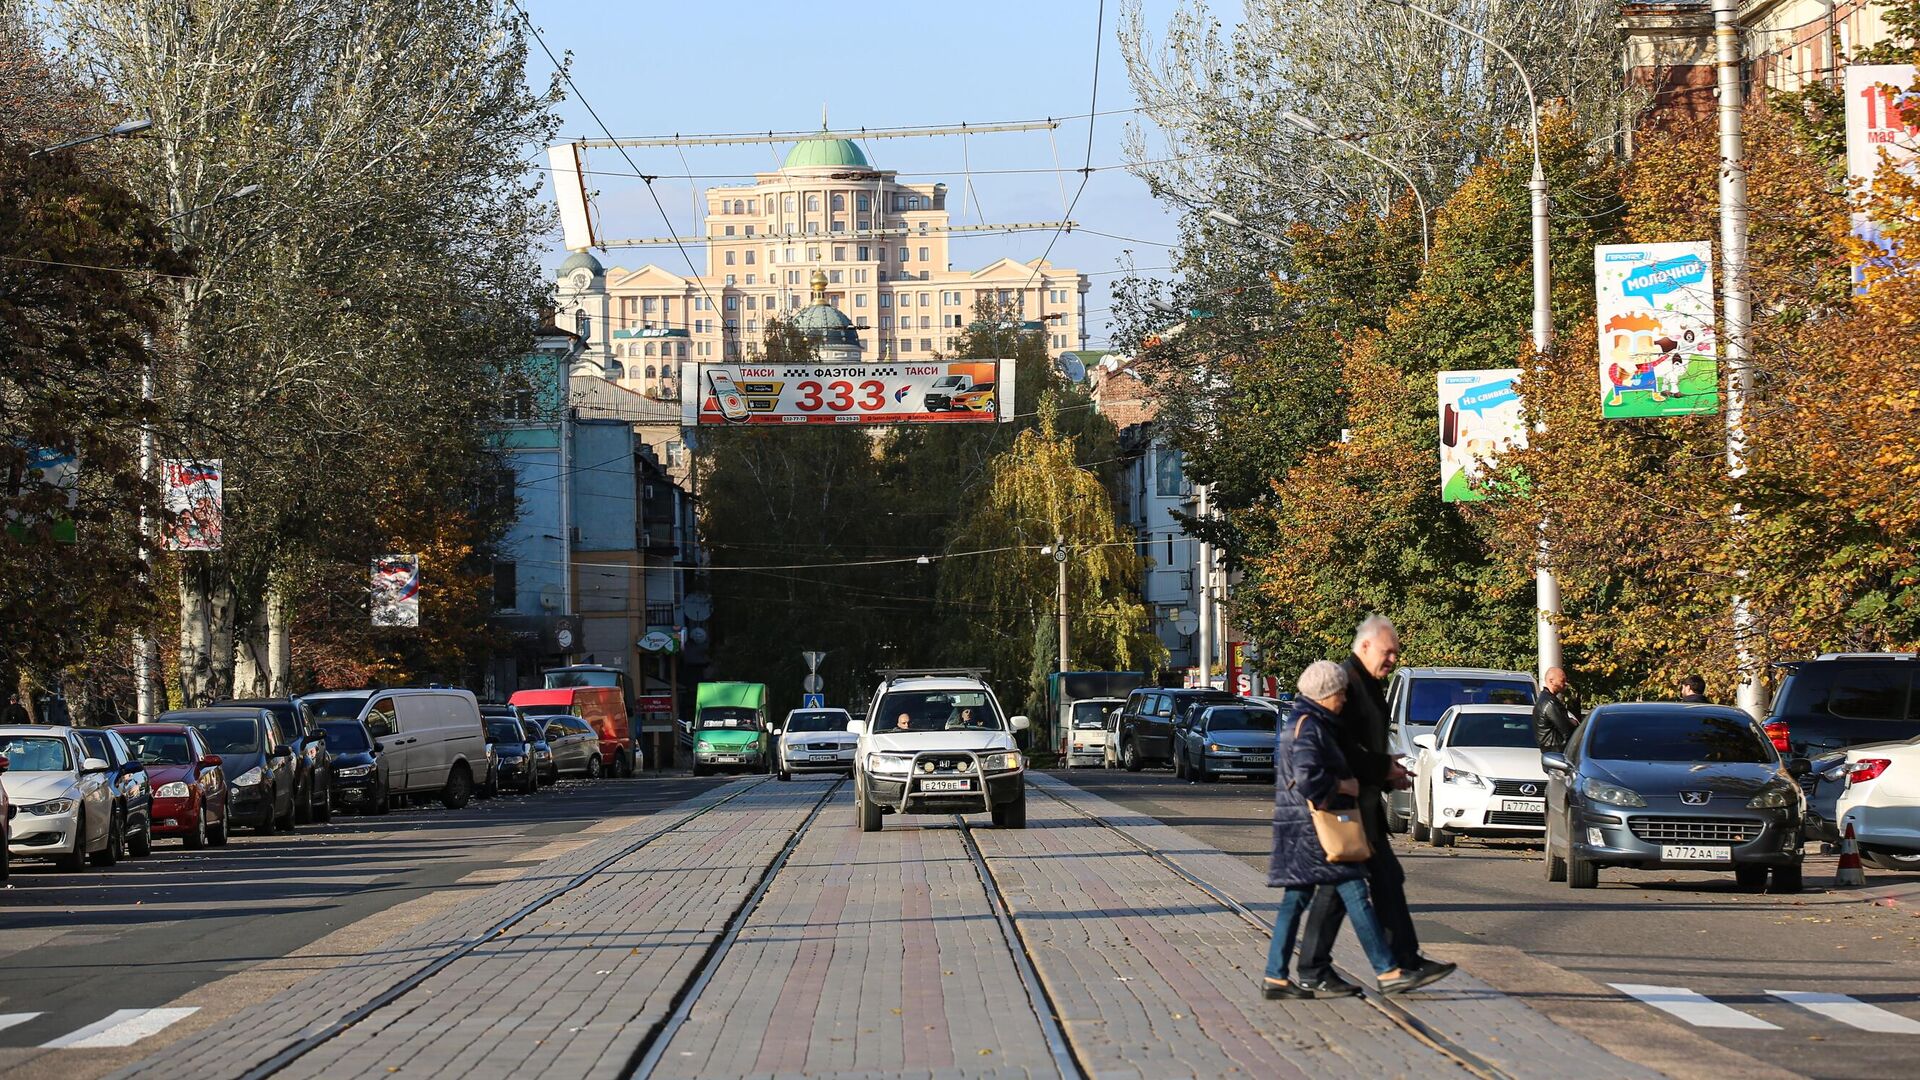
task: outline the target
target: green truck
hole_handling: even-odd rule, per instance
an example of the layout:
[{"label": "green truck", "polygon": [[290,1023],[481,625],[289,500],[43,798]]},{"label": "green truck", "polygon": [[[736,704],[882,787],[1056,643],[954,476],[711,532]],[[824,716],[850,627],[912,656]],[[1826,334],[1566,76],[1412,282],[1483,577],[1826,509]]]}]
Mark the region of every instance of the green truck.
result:
[{"label": "green truck", "polygon": [[765,684],[740,682],[704,682],[698,685],[692,732],[694,743],[693,775],[700,776],[719,771],[766,772],[772,768],[770,728],[766,705],[767,689]]}]

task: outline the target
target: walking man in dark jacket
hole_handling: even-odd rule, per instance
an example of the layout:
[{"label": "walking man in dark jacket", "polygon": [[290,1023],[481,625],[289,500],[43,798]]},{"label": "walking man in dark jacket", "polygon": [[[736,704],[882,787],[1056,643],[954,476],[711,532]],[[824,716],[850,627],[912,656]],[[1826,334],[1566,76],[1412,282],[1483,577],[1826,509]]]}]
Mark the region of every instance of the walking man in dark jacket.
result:
[{"label": "walking man in dark jacket", "polygon": [[1542,752],[1563,753],[1577,726],[1577,721],[1564,702],[1568,680],[1563,668],[1556,666],[1549,669],[1542,678],[1542,685],[1534,706],[1533,723],[1537,744]]},{"label": "walking man in dark jacket", "polygon": [[[1389,722],[1384,683],[1398,662],[1400,644],[1394,624],[1383,616],[1371,615],[1357,627],[1351,655],[1341,666],[1348,676],[1348,697],[1333,726],[1336,741],[1359,786],[1359,806],[1373,853],[1366,866],[1371,901],[1397,966],[1406,973],[1423,972],[1423,984],[1452,972],[1455,966],[1422,958],[1404,891],[1405,875],[1393,851],[1386,826],[1383,792],[1412,786],[1407,771],[1389,748]],[[1339,928],[1340,898],[1335,889],[1317,891],[1303,930],[1297,971],[1302,988],[1325,997],[1359,990],[1333,972],[1330,953]]]}]

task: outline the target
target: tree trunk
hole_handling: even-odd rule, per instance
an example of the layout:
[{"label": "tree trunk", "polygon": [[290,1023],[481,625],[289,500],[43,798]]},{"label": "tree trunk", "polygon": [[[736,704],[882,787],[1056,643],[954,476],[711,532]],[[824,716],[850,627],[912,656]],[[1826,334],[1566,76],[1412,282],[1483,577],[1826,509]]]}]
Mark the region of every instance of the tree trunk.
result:
[{"label": "tree trunk", "polygon": [[248,698],[269,697],[270,672],[268,611],[266,605],[262,605],[245,625],[238,629],[234,657],[234,688],[237,696]]},{"label": "tree trunk", "polygon": [[223,568],[207,555],[192,555],[180,576],[180,676],[183,707],[197,707],[231,695],[233,682],[234,608],[231,584]]},{"label": "tree trunk", "polygon": [[284,697],[291,693],[291,655],[292,637],[291,632],[292,616],[291,607],[280,587],[275,585],[268,592],[265,605],[267,612],[267,692],[274,697]]}]

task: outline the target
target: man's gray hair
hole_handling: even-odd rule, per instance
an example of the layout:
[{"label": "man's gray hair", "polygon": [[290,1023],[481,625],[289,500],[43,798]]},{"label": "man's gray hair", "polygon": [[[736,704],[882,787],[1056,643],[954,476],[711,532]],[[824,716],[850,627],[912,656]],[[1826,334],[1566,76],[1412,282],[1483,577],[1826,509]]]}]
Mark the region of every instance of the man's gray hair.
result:
[{"label": "man's gray hair", "polygon": [[1396,631],[1393,622],[1385,616],[1376,613],[1367,615],[1357,626],[1351,650],[1357,653],[1362,643],[1384,631]]}]

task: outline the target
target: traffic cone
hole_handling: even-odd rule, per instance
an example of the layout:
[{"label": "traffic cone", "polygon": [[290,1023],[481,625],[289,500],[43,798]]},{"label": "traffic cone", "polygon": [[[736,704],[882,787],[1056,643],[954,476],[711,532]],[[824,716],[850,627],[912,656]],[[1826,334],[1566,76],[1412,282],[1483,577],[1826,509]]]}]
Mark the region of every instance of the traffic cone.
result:
[{"label": "traffic cone", "polygon": [[1860,886],[1865,884],[1864,872],[1852,824],[1848,823],[1845,828],[1841,845],[1836,876],[1836,887]]}]

